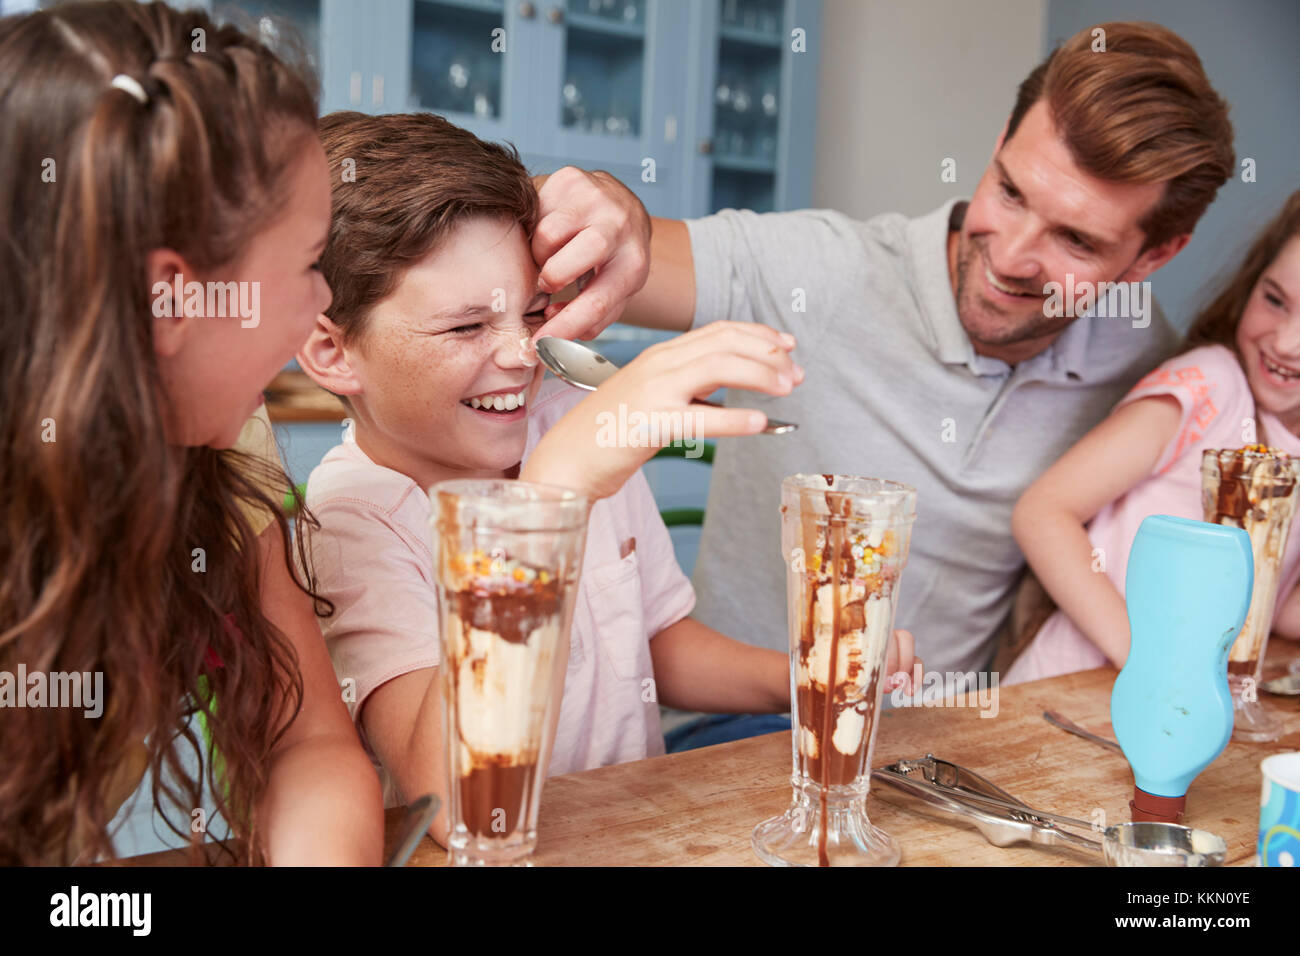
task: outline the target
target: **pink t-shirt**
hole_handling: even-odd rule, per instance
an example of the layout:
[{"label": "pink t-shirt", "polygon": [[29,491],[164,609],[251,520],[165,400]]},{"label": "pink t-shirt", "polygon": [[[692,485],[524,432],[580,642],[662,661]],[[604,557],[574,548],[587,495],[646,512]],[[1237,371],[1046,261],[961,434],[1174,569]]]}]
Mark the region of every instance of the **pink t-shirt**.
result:
[{"label": "pink t-shirt", "polygon": [[[562,703],[548,774],[563,774],[665,753],[655,694],[647,692],[653,672],[648,639],[691,613],[696,599],[691,585],[676,562],[671,540],[644,476],[638,471],[616,494],[596,502],[591,509]],[[371,757],[375,759],[358,718],[370,693],[389,679],[439,663],[438,610],[427,493],[408,477],[371,461],[349,436],[312,471],[305,498],[322,525],[308,540],[322,595],[334,602],[335,614],[320,621],[338,679],[354,679],[356,700],[348,705]],[[548,377],[530,408],[525,459],[547,429],[586,394]],[[388,806],[400,801],[391,779],[377,761]]]},{"label": "pink t-shirt", "polygon": [[[1233,352],[1220,345],[1201,347],[1172,358],[1139,381],[1115,408],[1149,396],[1170,395],[1180,403],[1182,419],[1179,429],[1157,461],[1151,475],[1101,510],[1087,528],[1094,549],[1103,549],[1106,573],[1123,596],[1129,550],[1142,519],[1155,513],[1202,520],[1200,457],[1206,448],[1237,448],[1258,441],[1300,457],[1300,440],[1269,412],[1257,412],[1248,381]],[[1047,621],[1001,682],[1009,685],[1107,665],[1106,655],[1077,628],[1064,612],[1058,609]],[[1300,578],[1300,536],[1292,530],[1283,558],[1276,611]]]}]

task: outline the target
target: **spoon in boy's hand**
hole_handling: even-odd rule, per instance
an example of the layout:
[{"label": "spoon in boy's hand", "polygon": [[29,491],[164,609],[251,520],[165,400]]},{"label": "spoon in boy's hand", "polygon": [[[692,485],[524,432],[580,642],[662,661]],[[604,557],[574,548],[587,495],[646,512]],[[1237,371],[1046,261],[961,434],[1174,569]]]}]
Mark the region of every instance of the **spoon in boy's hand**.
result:
[{"label": "spoon in boy's hand", "polygon": [[[538,356],[550,371],[569,384],[587,390],[594,390],[619,369],[616,365],[590,347],[577,342],[550,336],[542,336],[535,343]],[[770,419],[763,431],[770,434],[782,434],[795,430],[798,426],[792,423]],[[696,398],[695,403],[715,407],[722,407],[717,403]]]}]

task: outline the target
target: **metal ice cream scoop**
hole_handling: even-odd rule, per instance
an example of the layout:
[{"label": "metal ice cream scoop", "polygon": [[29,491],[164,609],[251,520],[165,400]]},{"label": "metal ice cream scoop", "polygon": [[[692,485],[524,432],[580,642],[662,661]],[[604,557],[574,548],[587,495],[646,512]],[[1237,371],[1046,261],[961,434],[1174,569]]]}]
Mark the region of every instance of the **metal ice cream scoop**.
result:
[{"label": "metal ice cream scoop", "polygon": [[[1100,855],[1109,866],[1195,867],[1223,865],[1227,849],[1224,839],[1206,831],[1171,823],[1122,823],[1099,830],[1088,822],[1031,808],[977,773],[929,754],[922,759],[904,760],[872,770],[872,782],[886,784],[928,805],[931,809],[970,821],[993,846],[1005,847],[1023,841],[1047,846],[1065,845]],[[1102,837],[1100,841],[1070,832],[1069,827]]]},{"label": "metal ice cream scoop", "polygon": [[[543,336],[536,341],[536,350],[543,364],[552,372],[567,383],[586,390],[594,390],[617,371],[619,367],[593,349],[581,343],[550,336]],[[782,434],[795,430],[798,425],[769,418],[763,433]],[[717,408],[722,406],[717,403],[699,399],[693,403]]]}]

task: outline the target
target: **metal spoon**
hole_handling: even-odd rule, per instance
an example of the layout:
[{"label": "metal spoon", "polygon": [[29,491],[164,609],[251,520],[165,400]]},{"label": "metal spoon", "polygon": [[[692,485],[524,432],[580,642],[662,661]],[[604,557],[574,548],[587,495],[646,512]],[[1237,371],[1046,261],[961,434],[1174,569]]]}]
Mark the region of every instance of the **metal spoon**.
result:
[{"label": "metal spoon", "polygon": [[403,835],[384,866],[390,867],[400,867],[404,866],[426,832],[440,809],[440,800],[435,794],[427,794],[412,802],[408,807],[404,823]]},{"label": "metal spoon", "polygon": [[1045,720],[1061,729],[1118,752],[1122,753],[1121,747],[1113,740],[1093,733],[1084,729],[1053,711],[1045,711],[1042,715]]},{"label": "metal spoon", "polygon": [[[594,390],[618,370],[618,366],[591,348],[580,343],[551,336],[544,336],[537,340],[536,347],[539,357],[549,370],[567,383],[586,390]],[[797,424],[770,419],[763,431],[770,434],[781,434],[795,430]],[[695,403],[712,407],[724,407],[716,403],[696,398]]]}]

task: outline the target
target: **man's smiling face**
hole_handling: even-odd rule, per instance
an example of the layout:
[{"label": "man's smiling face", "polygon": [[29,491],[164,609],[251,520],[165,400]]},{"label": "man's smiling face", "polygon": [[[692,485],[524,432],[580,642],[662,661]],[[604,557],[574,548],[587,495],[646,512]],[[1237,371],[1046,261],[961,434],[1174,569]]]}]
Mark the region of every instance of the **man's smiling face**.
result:
[{"label": "man's smiling face", "polygon": [[1188,237],[1180,237],[1143,252],[1146,235],[1138,223],[1162,199],[1164,183],[1132,184],[1104,180],[1087,173],[1076,162],[1054,125],[1046,101],[1040,100],[1030,108],[1009,140],[1000,138],[994,156],[975,190],[959,234],[949,236],[949,266],[959,318],[976,351],[1014,364],[1043,350],[1074,318],[1045,315],[1046,283],[1066,283],[1066,274],[1073,274],[1075,284],[1142,280],[1180,249]]}]

